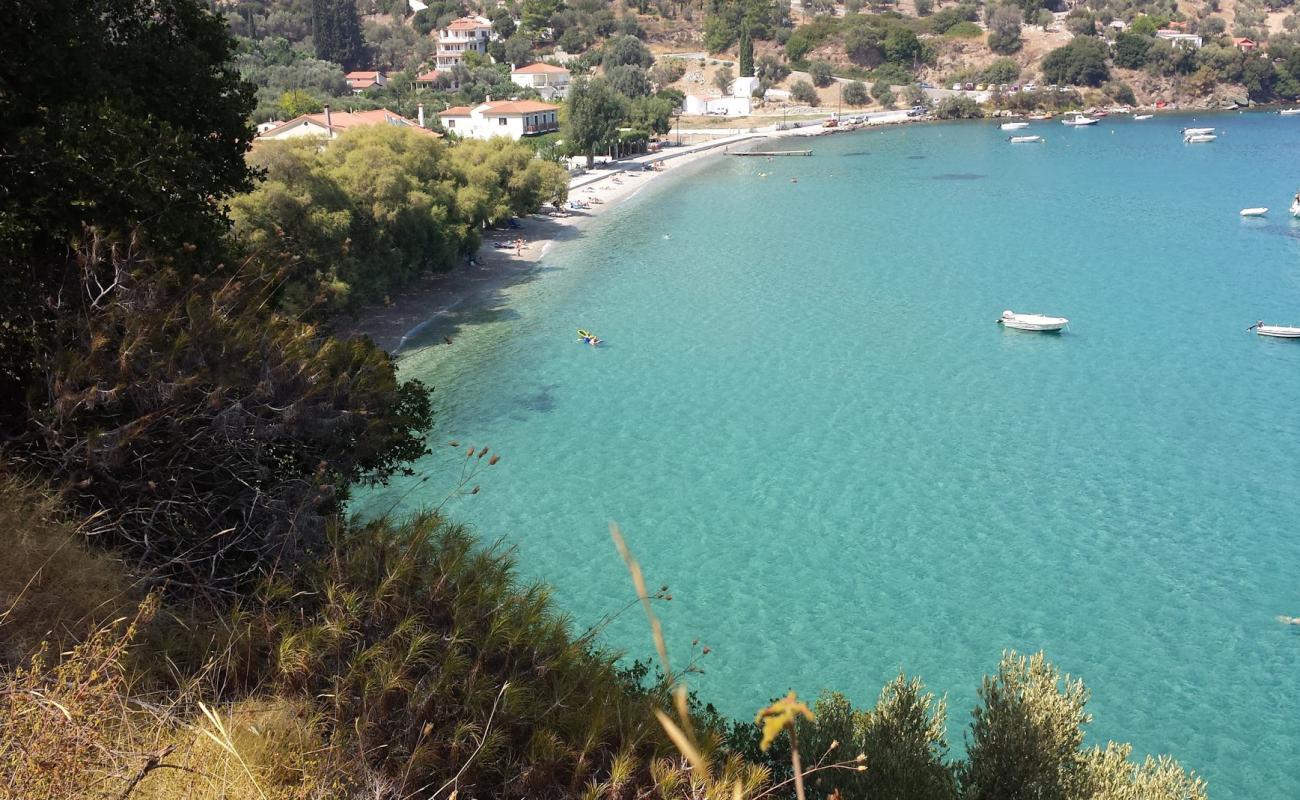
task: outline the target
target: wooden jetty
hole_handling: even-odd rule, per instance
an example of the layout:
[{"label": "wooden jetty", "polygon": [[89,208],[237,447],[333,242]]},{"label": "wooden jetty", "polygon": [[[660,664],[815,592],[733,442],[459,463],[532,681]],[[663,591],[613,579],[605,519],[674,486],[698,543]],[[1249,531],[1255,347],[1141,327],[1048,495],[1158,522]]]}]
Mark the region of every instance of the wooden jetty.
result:
[{"label": "wooden jetty", "polygon": [[784,150],[780,151],[759,151],[737,152],[732,153],[732,155],[739,156],[760,157],[789,156],[812,156],[812,150]]}]

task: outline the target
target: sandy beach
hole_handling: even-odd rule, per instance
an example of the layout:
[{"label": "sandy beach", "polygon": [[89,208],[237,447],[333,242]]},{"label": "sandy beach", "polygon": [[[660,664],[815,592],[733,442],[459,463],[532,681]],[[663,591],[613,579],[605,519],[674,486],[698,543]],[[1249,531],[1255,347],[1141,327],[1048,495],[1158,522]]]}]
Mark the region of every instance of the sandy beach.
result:
[{"label": "sandy beach", "polygon": [[[336,321],[335,330],[341,336],[367,335],[389,353],[395,353],[430,324],[441,321],[454,322],[461,309],[481,308],[490,297],[513,283],[524,280],[554,243],[576,236],[581,228],[652,182],[666,178],[699,159],[724,154],[731,145],[770,137],[772,132],[731,136],[681,152],[673,150],[596,168],[574,178],[570,185],[569,199],[561,210],[548,209],[517,221],[519,227],[488,231],[473,261],[447,273],[424,276],[389,298],[387,303],[362,309],[355,318]],[[585,208],[570,208],[571,203],[578,203]]]}]

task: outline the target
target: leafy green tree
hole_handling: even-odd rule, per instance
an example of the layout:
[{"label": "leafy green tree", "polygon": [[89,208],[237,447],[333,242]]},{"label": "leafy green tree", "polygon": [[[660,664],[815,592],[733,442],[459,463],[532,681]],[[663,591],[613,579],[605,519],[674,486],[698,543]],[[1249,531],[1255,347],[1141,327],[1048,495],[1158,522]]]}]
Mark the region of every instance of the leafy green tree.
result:
[{"label": "leafy green tree", "polygon": [[929,26],[931,31],[938,34],[944,34],[952,27],[962,22],[975,22],[978,18],[978,12],[974,4],[968,3],[963,3],[956,6],[943,9],[935,13],[929,20]]},{"label": "leafy green tree", "polygon": [[806,80],[798,79],[792,84],[790,90],[791,98],[796,102],[815,107],[819,105],[820,99],[815,87]]},{"label": "leafy green tree", "polygon": [[831,85],[834,81],[833,68],[831,64],[823,60],[810,62],[808,69],[809,75],[814,85],[818,87],[825,87]]},{"label": "leafy green tree", "polygon": [[1018,79],[1020,72],[1018,63],[1014,59],[1005,57],[997,59],[987,66],[981,73],[982,82],[999,84],[1006,83],[1012,83]]},{"label": "leafy green tree", "polygon": [[638,98],[631,103],[628,120],[632,127],[650,134],[665,135],[671,130],[673,112],[679,103],[665,97],[656,96]]},{"label": "leafy green tree", "polygon": [[1079,37],[1064,46],[1051,51],[1044,57],[1041,67],[1043,77],[1048,83],[1090,86],[1099,86],[1109,78],[1109,69],[1106,62],[1107,48],[1104,42],[1092,37]]},{"label": "leafy green tree", "polygon": [[654,85],[661,88],[676,82],[685,74],[685,65],[680,59],[660,59],[655,62],[648,72],[648,76]]},{"label": "leafy green tree", "polygon": [[586,156],[588,167],[592,165],[595,153],[611,146],[617,138],[619,127],[627,113],[626,99],[603,79],[579,78],[572,83],[566,103],[568,112],[563,128],[563,138],[572,151]]},{"label": "leafy green tree", "polygon": [[884,108],[889,109],[894,107],[896,99],[891,87],[887,81],[879,80],[872,87],[871,93],[878,103]]},{"label": "leafy green tree", "polygon": [[945,736],[946,702],[926,692],[919,678],[908,679],[901,673],[883,688],[876,705],[862,720],[860,731],[861,747],[867,758],[868,770],[863,774],[862,797],[888,797],[897,800],[954,800],[956,796],[956,778],[952,766],[947,761],[947,744]]},{"label": "leafy green tree", "polygon": [[289,120],[305,114],[316,113],[322,110],[322,102],[311,93],[294,89],[296,90],[288,90],[281,94],[277,104],[277,109],[280,119]]},{"label": "leafy green tree", "polygon": [[585,29],[575,26],[564,31],[559,37],[557,43],[561,49],[568,53],[581,53],[586,51],[592,46],[594,39],[591,33]]},{"label": "leafy green tree", "polygon": [[930,15],[933,9],[933,0],[914,0],[916,12],[919,17],[925,17]]},{"label": "leafy green tree", "polygon": [[983,111],[976,101],[965,95],[956,95],[947,97],[940,101],[933,112],[938,119],[971,119],[983,117]]},{"label": "leafy green tree", "polygon": [[860,81],[851,81],[844,86],[842,96],[845,103],[854,106],[863,106],[871,103],[871,97],[865,84]]},{"label": "leafy green tree", "polygon": [[863,66],[874,66],[880,64],[885,58],[884,47],[878,31],[873,28],[861,25],[857,25],[850,28],[844,35],[844,45],[846,54],[856,64]]},{"label": "leafy green tree", "polygon": [[904,99],[906,104],[910,107],[930,108],[931,102],[925,91],[915,84],[908,84],[904,91]]},{"label": "leafy green tree", "polygon": [[643,68],[648,68],[653,63],[654,59],[650,51],[642,41],[634,36],[622,35],[609,39],[604,46],[602,56],[602,64],[606,69],[623,65],[633,65]]},{"label": "leafy green tree", "polygon": [[1151,37],[1155,35],[1156,31],[1162,26],[1163,22],[1147,15],[1143,14],[1136,17],[1129,26],[1129,32],[1135,35]]},{"label": "leafy green tree", "polygon": [[225,227],[223,201],[252,184],[244,156],[254,136],[248,118],[253,106],[253,87],[241,81],[230,62],[234,48],[223,21],[192,0],[166,0],[145,4],[123,0],[35,0],[10,4],[10,24],[0,25],[0,161],[0,373],[0,428],[7,436],[23,424],[24,405],[32,388],[41,385],[60,346],[53,309],[75,315],[86,297],[61,284],[80,271],[72,257],[87,228],[125,232],[149,222],[142,234],[184,276],[213,269],[198,253],[214,248]]},{"label": "leafy green tree", "polygon": [[366,65],[368,58],[354,0],[312,0],[312,21],[313,41],[317,58],[341,64],[347,70],[353,70]]},{"label": "leafy green tree", "polygon": [[754,77],[754,51],[752,38],[747,30],[742,30],[740,35],[739,52],[739,73],[741,77]]},{"label": "leafy green tree", "polygon": [[759,58],[755,68],[756,76],[765,88],[769,88],[782,82],[790,75],[789,67],[772,54],[766,54]]},{"label": "leafy green tree", "polygon": [[516,33],[517,26],[512,16],[506,8],[499,8],[491,14],[492,28],[493,32],[499,39],[508,39]]},{"label": "leafy green tree", "polygon": [[1021,10],[1014,6],[1002,6],[995,9],[989,24],[988,46],[994,53],[1007,54],[1018,51],[1022,45],[1021,34]]},{"label": "leafy green tree", "polygon": [[612,87],[627,98],[632,99],[648,96],[651,92],[651,86],[645,69],[632,64],[624,64],[606,70],[604,76]]},{"label": "leafy green tree", "polygon": [[884,49],[887,60],[892,63],[905,67],[910,67],[920,60],[922,52],[922,46],[915,33],[905,27],[892,27],[886,36],[884,42]]},{"label": "leafy green tree", "polygon": [[505,62],[517,68],[525,66],[532,62],[533,45],[531,39],[521,34],[516,34],[505,40],[503,44],[503,55]]},{"label": "leafy green tree", "polygon": [[814,44],[802,29],[798,29],[790,36],[785,45],[785,51],[788,59],[792,62],[800,62],[813,49]]},{"label": "leafy green tree", "polygon": [[1131,69],[1139,69],[1146,65],[1148,53],[1154,41],[1148,37],[1125,31],[1121,31],[1115,36],[1113,55],[1116,66]]},{"label": "leafy green tree", "polygon": [[1132,88],[1126,83],[1119,81],[1109,81],[1102,87],[1105,95],[1116,102],[1129,105],[1134,105],[1137,101]]},{"label": "leafy green tree", "polygon": [[1084,796],[1088,777],[1087,762],[1081,751],[1084,735],[1082,727],[1092,721],[1085,709],[1089,694],[1082,682],[1063,675],[1039,653],[1027,658],[1008,651],[1003,657],[996,676],[985,678],[979,693],[982,705],[974,710],[967,760],[961,773],[962,797],[969,800],[1071,800]]},{"label": "leafy green tree", "polygon": [[521,20],[522,26],[526,31],[536,32],[548,27],[552,16],[561,8],[561,0],[523,0]]}]

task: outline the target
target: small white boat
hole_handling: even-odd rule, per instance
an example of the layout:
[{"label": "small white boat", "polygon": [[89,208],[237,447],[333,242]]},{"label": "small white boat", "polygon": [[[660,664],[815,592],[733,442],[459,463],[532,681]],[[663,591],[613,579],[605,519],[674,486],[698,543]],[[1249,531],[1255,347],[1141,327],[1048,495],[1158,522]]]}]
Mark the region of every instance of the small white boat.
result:
[{"label": "small white boat", "polygon": [[1136,115],[1132,118],[1136,121],[1148,120],[1153,118],[1153,114],[1139,114],[1141,115]]},{"label": "small white boat", "polygon": [[1277,338],[1300,339],[1300,327],[1268,325],[1263,324],[1261,320],[1246,330],[1254,329],[1259,336],[1267,336]]},{"label": "small white boat", "polygon": [[1024,136],[1012,136],[1007,139],[1011,143],[1039,143],[1044,141],[1042,136],[1037,135],[1028,135]]},{"label": "small white boat", "polygon": [[1185,128],[1181,131],[1184,137],[1214,134],[1215,128],[1211,127],[1201,127],[1199,128]]},{"label": "small white boat", "polygon": [[1251,208],[1241,209],[1240,214],[1241,217],[1262,217],[1266,215],[1269,209],[1266,207],[1255,207]]},{"label": "small white boat", "polygon": [[1292,108],[1290,109],[1281,109],[1278,113],[1283,116],[1291,116],[1300,115],[1300,108]]},{"label": "small white boat", "polygon": [[1027,331],[1046,332],[1059,332],[1068,325],[1069,319],[1061,317],[1055,317],[1038,314],[1023,314],[1014,312],[1010,310],[1004,310],[996,322],[1007,328]]},{"label": "small white boat", "polygon": [[1213,134],[1191,134],[1184,136],[1183,143],[1206,143],[1215,141],[1218,137]]},{"label": "small white boat", "polygon": [[1088,117],[1082,114],[1075,114],[1074,116],[1061,120],[1061,124],[1069,126],[1085,126],[1097,124],[1099,119]]},{"label": "small white boat", "polygon": [[1293,200],[1289,208],[1289,211],[1292,216],[1296,218],[1300,218],[1300,195],[1297,195]]},{"label": "small white boat", "polygon": [[1005,131],[1025,129],[1029,126],[1029,122],[1008,122],[1000,125],[1000,129]]}]

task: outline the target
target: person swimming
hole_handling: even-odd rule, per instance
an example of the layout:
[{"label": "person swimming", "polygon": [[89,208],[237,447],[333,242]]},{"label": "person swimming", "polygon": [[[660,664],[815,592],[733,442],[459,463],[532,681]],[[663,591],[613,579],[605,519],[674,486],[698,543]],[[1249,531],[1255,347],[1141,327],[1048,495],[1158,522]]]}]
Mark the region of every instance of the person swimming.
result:
[{"label": "person swimming", "polygon": [[1279,615],[1276,619],[1284,624],[1300,626],[1300,617],[1281,615]]}]

